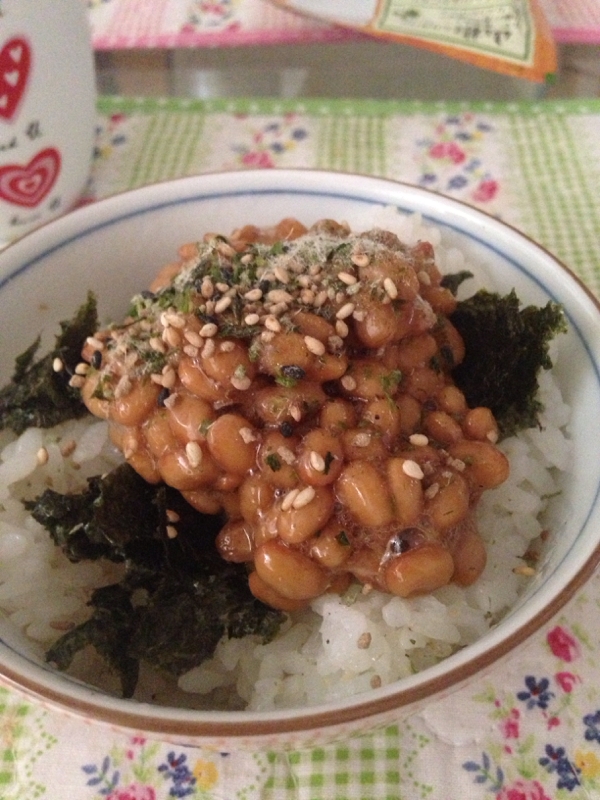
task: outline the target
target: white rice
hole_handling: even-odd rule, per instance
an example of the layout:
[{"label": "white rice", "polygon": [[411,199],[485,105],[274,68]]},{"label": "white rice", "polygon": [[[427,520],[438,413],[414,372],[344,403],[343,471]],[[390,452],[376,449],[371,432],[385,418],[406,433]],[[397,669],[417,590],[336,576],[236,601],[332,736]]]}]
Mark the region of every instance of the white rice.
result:
[{"label": "white rice", "polygon": [[[569,412],[551,372],[539,375],[544,412],[541,426],[504,441],[501,447],[510,459],[511,473],[506,484],[485,493],[478,509],[478,527],[487,547],[488,561],[484,572],[473,587],[446,586],[429,596],[405,599],[377,593],[357,594],[351,603],[332,594],[316,598],[309,610],[293,615],[275,640],[265,645],[253,637],[220,641],[213,659],[180,677],[177,687],[145,670],[138,696],[142,700],[154,696],[160,702],[267,710],[273,708],[313,705],[388,684],[436,662],[480,637],[515,604],[531,577],[519,573],[524,564],[523,556],[537,543],[547,523],[550,499],[560,492],[560,472],[568,470],[571,455],[568,434]],[[108,441],[106,424],[91,417],[46,431],[31,429],[17,438],[0,434],[0,610],[31,644],[31,652],[43,659],[43,653],[70,625],[80,623],[90,614],[86,603],[94,589],[118,578],[118,566],[96,562],[71,564],[52,543],[48,534],[25,510],[19,499],[32,498],[49,486],[63,493],[83,487],[87,477],[111,469],[120,459]],[[419,216],[402,217],[387,208],[365,222],[349,220],[352,227],[365,229],[373,225],[395,231],[409,245],[423,238],[435,245],[438,262],[443,273],[466,269],[464,254],[456,248],[442,250],[437,229],[425,229]],[[42,447],[48,452],[47,464],[38,463]]]}]

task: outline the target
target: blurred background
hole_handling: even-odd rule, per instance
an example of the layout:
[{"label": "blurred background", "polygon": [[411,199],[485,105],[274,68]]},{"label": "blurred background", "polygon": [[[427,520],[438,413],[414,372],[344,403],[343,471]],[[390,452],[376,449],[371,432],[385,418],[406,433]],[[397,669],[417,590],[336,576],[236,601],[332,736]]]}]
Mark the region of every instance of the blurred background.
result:
[{"label": "blurred background", "polygon": [[410,46],[369,39],[351,31],[324,24],[274,7],[266,0],[102,0],[86,0],[89,9],[95,48],[99,91],[104,94],[193,97],[204,99],[219,97],[355,97],[384,99],[457,100],[508,100],[595,96],[600,94],[600,0],[543,0],[542,5],[558,46],[559,70],[552,83],[542,85],[501,75]]}]

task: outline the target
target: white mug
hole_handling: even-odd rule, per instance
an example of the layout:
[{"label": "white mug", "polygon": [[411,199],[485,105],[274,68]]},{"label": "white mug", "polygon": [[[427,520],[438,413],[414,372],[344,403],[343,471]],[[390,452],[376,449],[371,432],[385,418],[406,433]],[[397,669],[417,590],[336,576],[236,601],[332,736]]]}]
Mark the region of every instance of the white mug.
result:
[{"label": "white mug", "polygon": [[82,194],[89,178],[96,123],[96,98],[94,65],[88,17],[83,0],[0,0],[0,246],[16,239],[43,223],[69,210]]}]

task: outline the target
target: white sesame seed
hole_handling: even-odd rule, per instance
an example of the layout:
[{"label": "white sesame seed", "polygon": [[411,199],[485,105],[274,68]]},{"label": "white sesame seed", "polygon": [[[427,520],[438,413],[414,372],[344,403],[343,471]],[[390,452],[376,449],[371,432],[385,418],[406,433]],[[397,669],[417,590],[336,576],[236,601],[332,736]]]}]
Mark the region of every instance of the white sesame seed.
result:
[{"label": "white sesame seed", "polygon": [[60,448],[60,452],[63,457],[68,457],[73,453],[76,448],[77,444],[74,439],[69,439],[61,444]]},{"label": "white sesame seed", "polygon": [[256,313],[249,313],[244,319],[245,324],[249,326],[257,325],[260,319],[259,315]]},{"label": "white sesame seed", "polygon": [[427,499],[433,499],[439,491],[441,486],[436,482],[432,484],[425,490],[424,495]]},{"label": "white sesame seed", "polygon": [[315,298],[315,294],[313,290],[306,288],[301,291],[300,296],[301,302],[307,305],[312,305]]},{"label": "white sesame seed", "polygon": [[512,572],[517,575],[519,575],[527,577],[531,577],[537,573],[534,568],[526,565],[516,566],[518,567],[513,568]]},{"label": "white sesame seed", "polygon": [[226,283],[221,282],[217,282],[215,285],[217,290],[222,293],[227,293],[230,288],[228,284]]},{"label": "white sesame seed", "polygon": [[164,406],[169,409],[173,408],[177,402],[178,396],[177,392],[172,392],[163,402]]},{"label": "white sesame seed", "polygon": [[415,446],[420,447],[428,445],[429,441],[428,437],[426,435],[419,433],[414,433],[409,438],[409,442]]},{"label": "white sesame seed", "polygon": [[365,252],[356,251],[351,254],[351,259],[352,263],[359,267],[366,267],[370,261],[370,257]]},{"label": "white sesame seed", "polygon": [[226,353],[229,352],[233,352],[235,348],[235,344],[233,341],[227,340],[220,343],[219,350]]},{"label": "white sesame seed", "polygon": [[200,291],[203,298],[207,300],[213,297],[214,291],[214,286],[211,279],[207,277],[205,277],[202,282]]},{"label": "white sesame seed", "polygon": [[490,430],[486,435],[486,438],[490,443],[495,444],[497,443],[499,437],[498,436],[498,432],[494,430]]},{"label": "white sesame seed", "polygon": [[304,342],[308,350],[315,355],[320,356],[325,353],[325,345],[318,339],[314,337],[310,336],[304,336]]},{"label": "white sesame seed", "polygon": [[175,371],[171,366],[163,373],[162,386],[165,388],[169,389],[173,388],[175,384],[177,379],[177,375]]},{"label": "white sesame seed", "polygon": [[191,344],[196,347],[200,347],[203,343],[202,337],[196,331],[188,330],[184,332],[184,338]]},{"label": "white sesame seed", "polygon": [[171,509],[167,509],[166,512],[166,516],[168,521],[171,522],[177,522],[181,519],[178,513]]},{"label": "white sesame seed", "polygon": [[202,460],[203,455],[201,447],[197,441],[191,441],[186,444],[185,448],[186,456],[191,467],[194,468],[199,466]]},{"label": "white sesame seed", "polygon": [[64,364],[62,360],[60,358],[56,357],[53,361],[52,366],[54,372],[61,372],[64,368]]},{"label": "white sesame seed", "polygon": [[386,277],[383,282],[383,286],[385,290],[387,295],[392,299],[396,299],[398,295],[398,290],[394,281],[390,277]]},{"label": "white sesame seed", "polygon": [[221,297],[215,304],[215,313],[219,314],[222,313],[229,308],[232,303],[232,297]]},{"label": "white sesame seed", "polygon": [[322,290],[317,293],[313,302],[313,306],[317,308],[321,307],[328,299],[326,290]]},{"label": "white sesame seed", "polygon": [[192,345],[187,345],[183,347],[183,352],[191,358],[194,358],[198,356],[199,352],[199,348]]},{"label": "white sesame seed", "polygon": [[76,388],[82,388],[85,383],[85,378],[80,375],[73,375],[69,381],[69,386]]},{"label": "white sesame seed", "polygon": [[343,349],[343,340],[340,336],[334,335],[329,337],[328,338],[328,345],[329,349],[332,353],[336,353]]},{"label": "white sesame seed", "polygon": [[341,383],[342,387],[348,391],[352,391],[356,389],[357,384],[355,379],[349,375],[344,375],[341,379]]},{"label": "white sesame seed", "polygon": [[252,383],[251,378],[247,376],[238,376],[234,375],[231,379],[231,385],[236,389],[240,391],[247,391],[250,387]]},{"label": "white sesame seed", "polygon": [[244,294],[244,298],[250,302],[255,302],[261,299],[263,295],[262,289],[256,288],[251,290],[250,290]]},{"label": "white sesame seed", "polygon": [[253,256],[251,253],[247,253],[242,256],[240,260],[242,264],[247,265],[252,262],[253,258]]},{"label": "white sesame seed", "polygon": [[176,313],[172,312],[166,312],[164,315],[168,325],[170,325],[178,329],[182,329],[185,327],[186,323],[185,319],[180,315]]},{"label": "white sesame seed", "polygon": [[264,323],[264,327],[269,331],[275,333],[279,332],[281,329],[281,325],[279,321],[275,316],[270,315],[265,318]]},{"label": "white sesame seed", "polygon": [[356,434],[353,440],[353,444],[358,447],[368,447],[371,441],[371,437],[370,433],[366,432],[361,432]]},{"label": "white sesame seed", "polygon": [[282,283],[287,284],[290,279],[289,275],[286,269],[279,265],[276,265],[273,270],[275,278]]},{"label": "white sesame seed", "polygon": [[39,465],[45,465],[49,459],[49,455],[48,451],[45,447],[41,447],[36,454],[36,460]]},{"label": "white sesame seed", "polygon": [[286,511],[291,509],[294,501],[298,495],[300,490],[296,488],[289,491],[284,497],[282,501],[281,506],[282,511]]},{"label": "white sesame seed", "polygon": [[265,343],[269,343],[273,340],[275,336],[275,332],[271,330],[265,330],[261,332],[260,337],[261,341]]},{"label": "white sesame seed", "polygon": [[242,427],[239,431],[241,437],[244,443],[248,444],[256,440],[256,436],[250,427]]},{"label": "white sesame seed", "polygon": [[372,640],[372,636],[370,632],[363,632],[359,637],[357,641],[357,645],[358,649],[367,649],[370,647]]},{"label": "white sesame seed", "polygon": [[337,274],[338,279],[342,281],[345,284],[349,286],[354,284],[357,282],[357,278],[353,274],[346,272],[342,271]]},{"label": "white sesame seed", "polygon": [[206,323],[200,328],[199,335],[204,338],[208,338],[212,337],[216,335],[218,331],[218,326],[214,323]]},{"label": "white sesame seed", "polygon": [[408,459],[402,462],[402,469],[405,474],[410,477],[420,480],[424,479],[424,474],[420,466],[417,462],[410,459]]},{"label": "white sesame seed", "polygon": [[104,350],[104,342],[98,338],[91,336],[86,339],[86,343],[96,350]]},{"label": "white sesame seed", "polygon": [[267,297],[270,302],[277,303],[288,303],[292,302],[293,298],[291,294],[284,290],[280,289],[275,289],[268,292]]},{"label": "white sesame seed", "polygon": [[166,348],[164,343],[161,338],[156,337],[152,337],[149,341],[149,346],[150,344],[151,349],[162,354],[166,353]]},{"label": "white sesame seed", "polygon": [[163,339],[169,347],[175,348],[179,347],[181,343],[181,339],[180,335],[177,330],[172,327],[166,327],[163,332]]},{"label": "white sesame seed", "polygon": [[352,315],[355,320],[359,322],[362,322],[365,318],[367,313],[363,310],[355,310]]},{"label": "white sesame seed", "polygon": [[309,461],[312,468],[319,472],[324,472],[326,467],[325,459],[316,451],[311,451],[309,457]]},{"label": "white sesame seed", "polygon": [[294,509],[298,509],[302,508],[307,505],[313,500],[316,495],[315,489],[311,486],[308,486],[301,490],[297,495],[293,501],[292,506]]},{"label": "white sesame seed", "polygon": [[299,405],[295,403],[290,405],[289,410],[290,416],[297,422],[301,421],[302,415],[302,411]]},{"label": "white sesame seed", "polygon": [[178,532],[175,526],[171,525],[167,525],[166,528],[166,534],[169,539],[173,539],[177,537],[178,533]]},{"label": "white sesame seed", "polygon": [[336,313],[336,318],[339,320],[343,320],[348,317],[353,313],[355,309],[355,305],[352,303],[345,303]]},{"label": "white sesame seed", "polygon": [[348,325],[341,319],[337,319],[335,325],[335,329],[338,335],[342,338],[346,338],[349,334],[349,330]]},{"label": "white sesame seed", "polygon": [[277,449],[277,453],[286,464],[290,465],[294,463],[296,459],[294,452],[289,448],[285,446],[281,446]]},{"label": "white sesame seed", "polygon": [[417,277],[419,281],[422,285],[429,286],[431,285],[431,279],[429,275],[426,271],[422,270],[417,273]]},{"label": "white sesame seed", "polygon": [[213,338],[208,338],[205,343],[202,349],[201,353],[201,357],[207,359],[212,357],[216,349],[215,342]]}]

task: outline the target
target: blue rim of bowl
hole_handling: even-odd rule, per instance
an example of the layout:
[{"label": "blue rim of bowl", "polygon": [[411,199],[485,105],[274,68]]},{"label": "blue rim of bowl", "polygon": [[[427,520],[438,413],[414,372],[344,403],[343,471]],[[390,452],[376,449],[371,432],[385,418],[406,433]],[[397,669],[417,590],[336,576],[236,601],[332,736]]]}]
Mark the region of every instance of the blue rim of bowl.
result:
[{"label": "blue rim of bowl", "polygon": [[[555,597],[512,633],[466,663],[453,664],[457,657],[474,647],[467,647],[442,662],[451,666],[439,676],[435,667],[423,671],[417,685],[395,687],[394,683],[365,697],[358,695],[345,699],[343,708],[337,705],[269,712],[203,712],[142,704],[111,697],[68,676],[60,675],[80,696],[73,696],[32,679],[23,678],[16,669],[0,665],[0,674],[18,689],[34,697],[112,725],[166,735],[236,738],[291,733],[334,727],[387,713],[448,691],[507,655],[555,615],[592,574],[600,559],[599,543],[584,563]],[[434,200],[453,209],[463,209],[468,216],[500,227],[552,261],[600,312],[600,302],[571,270],[545,248],[513,226],[453,198],[443,197],[427,189],[389,179],[363,175],[305,169],[290,169],[265,172],[216,172],[168,181],[120,193],[74,211],[45,225],[8,246],[2,253],[13,252],[35,240],[46,228],[72,224],[92,211],[103,212],[129,198],[141,198],[163,188],[209,183],[211,179],[229,178],[235,182],[249,176],[281,179],[310,176],[360,180],[369,183],[375,192],[382,187]],[[369,207],[386,204],[381,198],[364,196],[360,192],[266,186],[261,188],[202,191],[175,199],[148,204],[88,225],[33,256],[0,280],[0,291],[10,282],[51,255],[75,241],[122,222],[179,205],[226,198],[256,195],[295,195],[357,202]],[[546,284],[527,270],[519,261],[479,236],[432,213],[421,212],[425,221],[467,237],[509,263],[552,298],[557,300]],[[568,318],[594,367],[597,383],[600,383],[600,370],[575,320]],[[39,665],[0,640],[1,644],[21,660],[55,678],[57,674],[52,668]],[[586,526],[600,499],[600,484],[576,540]],[[414,213],[414,206],[393,203],[401,212]],[[168,719],[170,710],[181,719]],[[207,718],[199,721],[198,714]]]}]

